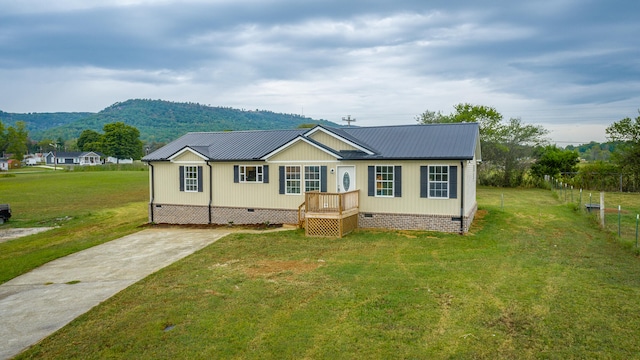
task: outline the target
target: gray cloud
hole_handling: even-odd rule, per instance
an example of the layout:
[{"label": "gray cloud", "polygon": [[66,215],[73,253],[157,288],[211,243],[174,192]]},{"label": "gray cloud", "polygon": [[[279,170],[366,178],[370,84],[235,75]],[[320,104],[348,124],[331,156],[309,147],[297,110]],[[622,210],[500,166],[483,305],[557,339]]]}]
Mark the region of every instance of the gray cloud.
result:
[{"label": "gray cloud", "polygon": [[[638,63],[640,23],[635,19],[640,4],[617,1],[548,0],[531,2],[495,1],[491,3],[459,0],[439,1],[294,1],[290,0],[157,1],[133,0],[108,1],[72,0],[63,1],[25,0],[20,2],[0,0],[0,76],[4,83],[0,93],[0,109],[7,111],[98,111],[114,102],[134,97],[200,102],[207,104],[295,112],[336,121],[348,113],[363,120],[360,125],[387,123],[410,123],[417,114],[427,109],[448,112],[457,102],[473,102],[497,107],[506,117],[517,116],[528,122],[570,127],[582,122],[603,127],[625,116],[634,116],[640,95],[640,67]],[[603,139],[604,134],[594,133],[589,139]]]}]

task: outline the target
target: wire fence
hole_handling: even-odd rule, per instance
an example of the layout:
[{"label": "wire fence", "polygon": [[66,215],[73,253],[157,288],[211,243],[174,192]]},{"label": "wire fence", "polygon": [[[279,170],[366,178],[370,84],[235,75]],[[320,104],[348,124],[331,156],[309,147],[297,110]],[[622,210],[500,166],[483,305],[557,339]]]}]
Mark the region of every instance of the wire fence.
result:
[{"label": "wire fence", "polygon": [[636,174],[616,173],[590,172],[581,172],[570,172],[562,173],[560,179],[553,179],[556,181],[562,181],[579,189],[586,189],[598,191],[617,192],[640,192],[640,182]]},{"label": "wire fence", "polygon": [[578,210],[587,216],[592,216],[604,230],[618,237],[621,242],[634,247],[638,250],[640,213],[640,193],[615,191],[600,191],[584,190],[568,183],[564,183],[556,179],[550,178],[548,182],[552,192],[554,192],[559,199],[565,203],[575,205]]}]

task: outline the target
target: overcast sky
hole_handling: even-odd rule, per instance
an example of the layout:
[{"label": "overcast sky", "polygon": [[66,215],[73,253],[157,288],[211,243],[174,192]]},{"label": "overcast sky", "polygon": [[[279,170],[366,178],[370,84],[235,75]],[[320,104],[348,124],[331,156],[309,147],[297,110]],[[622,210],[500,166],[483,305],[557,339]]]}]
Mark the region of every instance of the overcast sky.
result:
[{"label": "overcast sky", "polygon": [[562,145],[572,142],[605,141],[605,127],[625,117],[637,117],[640,103],[640,1],[544,0],[540,1],[416,0],[321,0],[243,0],[187,1],[157,0],[0,0],[0,111],[15,112],[99,111],[111,104],[133,98],[159,99],[299,114],[339,122],[347,115],[357,119],[356,126],[415,124],[415,116],[427,110],[451,113],[455,104],[464,102],[495,107],[505,118],[520,117],[525,123],[541,125],[551,131],[550,138]]}]

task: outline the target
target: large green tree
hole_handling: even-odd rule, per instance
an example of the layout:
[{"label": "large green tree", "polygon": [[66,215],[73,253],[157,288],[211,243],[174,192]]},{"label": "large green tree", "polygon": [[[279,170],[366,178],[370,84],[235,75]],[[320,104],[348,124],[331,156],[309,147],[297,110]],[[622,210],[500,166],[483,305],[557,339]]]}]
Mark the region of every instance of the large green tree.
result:
[{"label": "large green tree", "polygon": [[21,161],[28,150],[28,132],[26,129],[26,123],[22,121],[17,121],[14,126],[10,126],[4,130],[4,126],[0,121],[0,152],[4,152],[12,154],[12,158]]},{"label": "large green tree", "polygon": [[143,155],[143,144],[140,138],[140,133],[138,129],[132,126],[127,125],[122,122],[117,122],[104,125],[103,129],[104,133],[103,138],[103,150],[105,155],[115,157],[118,159],[123,159],[127,158],[140,159]]},{"label": "large green tree", "polygon": [[612,124],[606,130],[606,134],[611,141],[619,141],[623,143],[612,155],[612,160],[626,173],[631,174],[638,180],[640,172],[640,110],[638,110],[639,115],[634,120],[628,117]]},{"label": "large green tree", "polygon": [[496,153],[492,161],[502,169],[502,181],[497,182],[499,186],[513,187],[522,185],[525,173],[530,165],[534,148],[542,145],[546,143],[544,136],[549,132],[542,127],[523,123],[520,118],[511,118],[507,123],[497,129],[500,129],[496,134],[495,143],[491,145],[495,147]]},{"label": "large green tree", "polygon": [[103,135],[93,130],[88,129],[83,131],[77,140],[77,144],[78,148],[82,151],[87,151],[102,152],[103,142]]},{"label": "large green tree", "polygon": [[573,173],[577,171],[577,165],[579,162],[579,156],[577,151],[558,148],[556,145],[550,145],[538,148],[533,152],[537,160],[531,167],[531,174],[536,178],[541,179],[546,175],[558,178],[562,174]]}]

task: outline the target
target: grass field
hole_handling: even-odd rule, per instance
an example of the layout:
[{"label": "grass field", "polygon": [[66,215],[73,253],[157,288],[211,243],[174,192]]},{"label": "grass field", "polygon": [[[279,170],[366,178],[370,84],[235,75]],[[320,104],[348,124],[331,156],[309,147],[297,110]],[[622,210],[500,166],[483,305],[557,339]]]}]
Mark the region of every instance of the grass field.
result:
[{"label": "grass field", "polygon": [[144,171],[71,172],[36,169],[26,169],[8,173],[9,177],[0,177],[0,203],[10,203],[13,217],[5,224],[0,229],[20,227],[56,227],[49,231],[16,240],[0,243],[0,284],[12,278],[59,257],[114,239],[138,230],[140,225],[147,221],[148,185],[148,173]]},{"label": "grass field", "polygon": [[446,358],[464,359],[529,358],[580,359],[591,358],[637,358],[640,331],[640,262],[637,256],[608,232],[599,230],[594,220],[561,203],[550,191],[491,189],[479,189],[479,211],[469,236],[422,232],[357,231],[342,239],[305,238],[302,231],[229,236],[195,254],[139,282],[90,311],[19,357],[56,359],[117,358],[156,359],[183,358],[285,359]]}]

